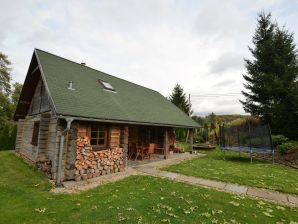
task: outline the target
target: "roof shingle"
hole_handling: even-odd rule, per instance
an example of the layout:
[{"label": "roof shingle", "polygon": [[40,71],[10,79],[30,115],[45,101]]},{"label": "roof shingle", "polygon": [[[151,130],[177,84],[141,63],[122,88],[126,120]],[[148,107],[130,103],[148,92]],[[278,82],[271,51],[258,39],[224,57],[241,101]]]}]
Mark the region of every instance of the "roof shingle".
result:
[{"label": "roof shingle", "polygon": [[[103,119],[128,122],[168,125],[186,127],[198,127],[197,123],[159,93],[153,90],[96,70],[49,53],[41,50],[35,49],[36,53],[52,98],[54,103],[57,114],[62,115],[99,119]],[[98,81],[99,79],[110,83],[116,92],[106,91]],[[72,81],[74,90],[67,89],[69,81]]]}]

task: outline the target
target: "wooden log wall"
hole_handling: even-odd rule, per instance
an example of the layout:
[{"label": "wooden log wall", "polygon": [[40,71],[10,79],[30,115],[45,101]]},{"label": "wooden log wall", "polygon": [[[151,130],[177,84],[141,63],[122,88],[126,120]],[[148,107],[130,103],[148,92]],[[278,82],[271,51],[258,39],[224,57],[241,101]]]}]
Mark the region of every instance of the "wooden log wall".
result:
[{"label": "wooden log wall", "polygon": [[[16,153],[20,154],[21,156],[26,158],[25,162],[26,161],[30,160],[36,167],[45,173],[51,180],[55,172],[52,166],[55,162],[57,151],[57,143],[56,139],[57,133],[57,118],[52,117],[51,113],[43,113],[41,114],[34,115],[32,116],[28,116],[24,119],[20,119],[18,122],[18,126],[16,144]],[[38,142],[37,147],[31,143],[34,123],[39,121],[39,129]]]},{"label": "wooden log wall", "polygon": [[17,147],[16,145],[17,151],[21,156],[25,157],[34,163],[36,162],[36,157],[38,150],[38,146],[32,145],[31,143],[33,130],[34,122],[39,121],[40,121],[40,115],[36,115],[34,116],[26,117],[25,119],[21,120],[18,126]]},{"label": "wooden log wall", "polygon": [[120,127],[114,126],[113,126],[109,128],[110,135],[108,139],[110,148],[116,148],[120,146]]},{"label": "wooden log wall", "polygon": [[15,151],[18,153],[22,150],[23,146],[23,136],[24,128],[25,120],[23,119],[19,119],[17,123],[17,129],[16,140]]}]

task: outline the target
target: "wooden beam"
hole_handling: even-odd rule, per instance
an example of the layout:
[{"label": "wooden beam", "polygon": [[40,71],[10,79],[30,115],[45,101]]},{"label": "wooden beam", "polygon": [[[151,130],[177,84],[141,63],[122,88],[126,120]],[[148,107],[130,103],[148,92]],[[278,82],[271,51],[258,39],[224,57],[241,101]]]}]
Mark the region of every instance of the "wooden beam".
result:
[{"label": "wooden beam", "polygon": [[164,159],[167,159],[168,157],[169,151],[168,153],[169,148],[168,137],[168,130],[166,127],[164,130]]},{"label": "wooden beam", "polygon": [[33,70],[31,74],[34,74],[39,68],[38,64]]},{"label": "wooden beam", "polygon": [[32,103],[30,101],[26,101],[20,100],[20,102],[18,103],[23,104],[30,105]]},{"label": "wooden beam", "polygon": [[190,152],[193,153],[193,129],[189,129],[188,133],[189,131],[189,142]]},{"label": "wooden beam", "polygon": [[129,128],[127,125],[120,128],[122,129],[121,132],[121,138],[120,136],[121,141],[119,142],[121,142],[121,146],[123,149],[123,156],[125,167],[127,167],[128,163],[128,140],[129,132]]}]

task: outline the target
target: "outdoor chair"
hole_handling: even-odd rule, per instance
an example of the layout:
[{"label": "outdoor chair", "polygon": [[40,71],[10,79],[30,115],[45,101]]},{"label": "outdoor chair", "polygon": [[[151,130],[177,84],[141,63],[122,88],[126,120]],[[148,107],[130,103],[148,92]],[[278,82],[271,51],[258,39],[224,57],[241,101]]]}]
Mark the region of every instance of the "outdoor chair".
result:
[{"label": "outdoor chair", "polygon": [[183,151],[183,150],[180,145],[178,145],[175,141],[173,149],[175,150],[173,150],[175,154],[176,153],[182,153]]},{"label": "outdoor chair", "polygon": [[146,153],[146,158],[152,159],[150,158],[155,158],[154,154],[155,152],[155,148],[156,148],[155,144],[151,143],[150,142],[148,149],[148,151]]}]

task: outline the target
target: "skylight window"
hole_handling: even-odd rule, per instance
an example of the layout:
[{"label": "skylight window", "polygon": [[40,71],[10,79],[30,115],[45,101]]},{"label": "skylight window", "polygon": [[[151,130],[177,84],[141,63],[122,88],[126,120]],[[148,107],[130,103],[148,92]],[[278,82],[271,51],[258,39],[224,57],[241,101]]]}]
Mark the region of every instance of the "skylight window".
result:
[{"label": "skylight window", "polygon": [[115,91],[114,87],[109,83],[110,82],[104,81],[99,79],[98,81],[100,81],[98,82],[102,84],[100,85],[102,85],[104,89],[112,91]]}]

